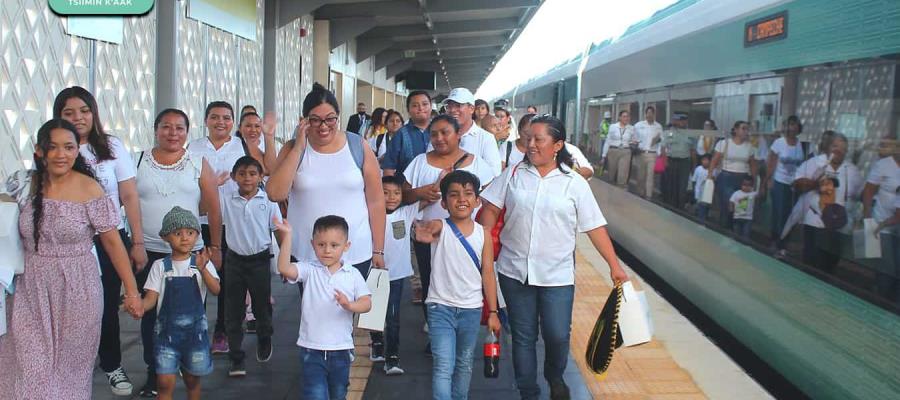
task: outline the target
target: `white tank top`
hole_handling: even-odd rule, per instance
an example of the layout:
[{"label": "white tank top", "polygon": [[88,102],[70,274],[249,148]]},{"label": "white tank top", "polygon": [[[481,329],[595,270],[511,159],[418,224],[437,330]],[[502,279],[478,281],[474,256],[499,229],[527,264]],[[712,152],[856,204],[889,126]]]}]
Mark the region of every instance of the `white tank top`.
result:
[{"label": "white tank top", "polygon": [[[199,218],[199,207],[201,196],[199,185],[199,180],[202,168],[202,157],[191,157],[191,153],[186,151],[184,157],[172,165],[161,165],[154,160],[150,150],[136,156],[138,163],[136,178],[136,184],[139,198],[142,217],[143,235],[146,250],[161,253],[172,253],[169,244],[161,239],[158,234],[162,227],[162,221],[164,217],[173,207],[178,206],[190,211]],[[200,250],[204,246],[202,238],[199,238],[193,250]]]},{"label": "white tank top", "polygon": [[317,153],[310,145],[306,149],[302,162],[294,178],[289,197],[288,220],[293,228],[292,255],[302,261],[315,261],[316,257],[311,242],[313,226],[318,218],[328,215],[337,215],[343,217],[349,225],[350,250],[344,255],[344,260],[352,264],[356,264],[369,260],[372,256],[372,239],[365,193],[365,185],[362,172],[357,166],[346,143],[341,150],[332,154]]},{"label": "white tank top", "polygon": [[[441,220],[443,226],[438,240],[431,245],[431,278],[426,303],[436,303],[459,308],[481,308],[483,303],[481,274],[470,255],[445,220]],[[480,260],[482,256],[484,241],[484,228],[479,224],[475,222],[473,232],[466,239]]]}]

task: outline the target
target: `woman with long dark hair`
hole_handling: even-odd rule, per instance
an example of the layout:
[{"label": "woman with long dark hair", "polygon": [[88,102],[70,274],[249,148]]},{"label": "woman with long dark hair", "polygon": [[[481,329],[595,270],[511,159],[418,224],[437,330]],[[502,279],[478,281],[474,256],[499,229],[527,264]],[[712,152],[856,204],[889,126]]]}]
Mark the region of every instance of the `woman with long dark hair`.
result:
[{"label": "woman with long dark hair", "polygon": [[717,200],[721,225],[730,231],[733,223],[732,212],[729,211],[729,202],[733,193],[741,188],[742,180],[746,177],[757,177],[757,162],[754,156],[756,151],[752,146],[749,139],[749,124],[745,121],[736,121],[733,126],[730,137],[718,142],[715,146],[712,160],[708,171],[715,171],[719,166],[723,169],[714,178],[712,172],[707,179],[715,179],[715,193]]},{"label": "woman with long dark hair", "polygon": [[[53,116],[71,122],[75,127],[79,136],[80,154],[90,167],[106,193],[112,200],[118,215],[118,232],[125,246],[130,249],[131,262],[138,272],[143,269],[147,260],[146,250],[144,246],[140,207],[135,178],[136,173],[132,157],[120,139],[105,133],[100,117],[97,103],[93,95],[83,87],[75,86],[62,90],[56,97],[53,107]],[[101,270],[104,303],[99,352],[100,368],[105,372],[112,392],[117,395],[131,395],[133,386],[121,365],[122,358],[118,310],[121,282],[110,257],[101,244],[99,236],[94,239]],[[128,235],[124,219],[119,215],[120,205],[124,207],[132,237]]]},{"label": "woman with long dark hair", "polygon": [[771,147],[767,160],[766,177],[760,186],[764,196],[767,191],[771,191],[772,199],[772,210],[771,233],[776,249],[776,256],[785,257],[784,243],[780,238],[784,226],[796,201],[796,196],[793,190],[792,185],[796,171],[806,158],[798,136],[802,131],[802,124],[797,116],[791,115],[787,120],[784,136],[775,140]]},{"label": "woman with long dark hair", "polygon": [[[114,203],[95,179],[93,170],[79,153],[79,135],[75,126],[63,119],[52,119],[39,128],[34,156],[34,167],[28,183],[15,183],[28,185],[24,196],[20,196],[19,228],[25,250],[25,272],[16,279],[16,291],[9,306],[9,334],[0,338],[0,363],[4,371],[0,376],[0,393],[11,399],[91,399],[91,373],[99,344],[102,309],[101,283],[97,271],[97,263],[91,251],[95,234],[99,233],[99,242],[112,261],[114,272],[125,285],[124,309],[137,319],[143,314],[142,304],[126,250],[118,231],[119,216]],[[42,377],[38,383],[33,379],[37,376]]]},{"label": "woman with long dark hair", "polygon": [[475,123],[480,125],[481,120],[490,113],[490,106],[485,100],[481,99],[477,99],[475,102],[475,110],[473,114],[473,119]]},{"label": "woman with long dark hair", "polygon": [[384,134],[386,131],[386,121],[387,109],[379,107],[373,110],[371,124],[367,130],[365,137],[367,139],[372,139]]},{"label": "woman with long dark hair", "polygon": [[569,390],[563,379],[569,352],[575,277],[574,253],[577,232],[586,233],[594,246],[610,266],[610,275],[615,282],[625,282],[629,277],[619,263],[606,228],[607,223],[586,180],[572,169],[573,161],[565,146],[566,132],[563,122],[553,116],[538,116],[530,121],[527,153],[522,163],[508,168],[482,192],[483,208],[480,221],[487,231],[492,230],[503,207],[507,210],[500,238],[502,245],[496,265],[501,289],[507,305],[513,343],[513,358],[517,387],[523,399],[538,398],[536,343],[540,332],[545,344],[545,358],[543,375],[548,381],[552,398],[569,398]]},{"label": "woman with long dark hair", "polygon": [[369,139],[369,143],[376,155],[379,161],[383,159],[394,136],[404,125],[404,120],[402,116],[399,112],[392,109],[387,111],[385,119],[386,132],[383,134]]}]

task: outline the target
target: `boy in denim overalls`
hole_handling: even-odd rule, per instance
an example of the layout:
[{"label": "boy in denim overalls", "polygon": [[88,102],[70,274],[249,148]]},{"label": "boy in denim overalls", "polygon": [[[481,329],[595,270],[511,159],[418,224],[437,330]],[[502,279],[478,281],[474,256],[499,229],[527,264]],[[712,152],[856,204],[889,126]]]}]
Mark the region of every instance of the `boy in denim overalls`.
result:
[{"label": "boy in denim overalls", "polygon": [[205,251],[195,255],[190,252],[200,234],[199,220],[189,211],[176,206],[164,217],[160,236],[171,246],[172,254],[153,263],[145,286],[144,309],[149,311],[156,307],[158,314],[155,328],[154,357],[155,355],[159,399],[172,399],[177,373],[181,369],[190,400],[200,399],[200,376],[208,375],[213,370],[204,301],[207,292],[217,295],[220,289],[219,278]]}]

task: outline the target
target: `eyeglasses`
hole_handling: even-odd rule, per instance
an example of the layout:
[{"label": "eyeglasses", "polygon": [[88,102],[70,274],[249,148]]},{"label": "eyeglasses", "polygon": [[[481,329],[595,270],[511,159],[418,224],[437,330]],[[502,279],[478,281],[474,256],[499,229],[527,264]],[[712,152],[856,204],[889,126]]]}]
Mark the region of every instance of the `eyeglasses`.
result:
[{"label": "eyeglasses", "polygon": [[314,117],[308,117],[308,121],[310,125],[315,127],[320,126],[323,122],[329,126],[333,126],[337,123],[338,117],[334,116],[328,117],[324,119],[312,116]]}]

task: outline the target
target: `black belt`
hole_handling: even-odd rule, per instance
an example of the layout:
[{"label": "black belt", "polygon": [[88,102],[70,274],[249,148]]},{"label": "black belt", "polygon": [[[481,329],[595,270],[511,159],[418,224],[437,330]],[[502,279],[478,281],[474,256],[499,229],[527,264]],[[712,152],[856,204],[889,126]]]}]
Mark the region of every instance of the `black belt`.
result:
[{"label": "black belt", "polygon": [[230,249],[228,249],[227,254],[229,257],[233,257],[239,261],[248,262],[252,262],[268,260],[272,258],[273,256],[268,249],[256,254],[250,255],[241,255],[237,253]]}]

